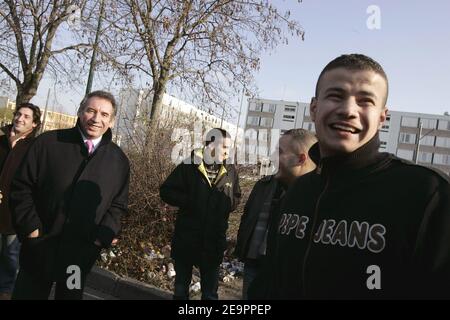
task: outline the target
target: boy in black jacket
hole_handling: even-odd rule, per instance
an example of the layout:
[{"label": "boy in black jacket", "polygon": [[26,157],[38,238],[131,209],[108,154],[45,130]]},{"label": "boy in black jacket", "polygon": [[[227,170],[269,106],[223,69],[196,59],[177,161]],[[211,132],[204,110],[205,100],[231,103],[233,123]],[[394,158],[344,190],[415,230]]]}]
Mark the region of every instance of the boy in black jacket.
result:
[{"label": "boy in black jacket", "polygon": [[247,292],[250,285],[262,268],[266,255],[271,249],[278,219],[279,205],[283,196],[288,188],[295,182],[296,178],[314,170],[317,167],[308,155],[308,150],[317,140],[314,134],[304,129],[292,129],[285,132],[278,142],[278,161],[274,161],[278,170],[275,174],[260,179],[255,185],[251,193],[245,206],[238,231],[236,248],[234,254],[244,261],[244,271],[242,297],[245,301],[248,297]]},{"label": "boy in black jacket", "polygon": [[[319,142],[311,148],[310,155],[318,165],[316,174],[308,174],[298,179],[286,195],[282,206],[275,253],[271,257],[271,267],[250,289],[250,298],[301,299],[336,299],[450,298],[450,189],[448,176],[398,158],[390,154],[378,152],[379,144],[378,131],[386,118],[388,87],[387,77],[381,66],[369,57],[357,54],[340,56],[329,63],[319,76],[315,96],[311,102],[311,115],[314,121]],[[269,283],[268,291],[262,289],[264,282]]]},{"label": "boy in black jacket", "polygon": [[216,128],[207,133],[206,146],[201,149],[194,150],[190,158],[179,164],[160,187],[160,195],[162,200],[170,205],[179,208],[174,231],[171,256],[175,261],[175,269],[176,273],[174,299],[189,299],[189,287],[192,276],[192,269],[194,265],[200,267],[202,300],[217,300],[219,269],[226,246],[226,231],[228,227],[228,220],[230,212],[236,209],[241,196],[237,171],[234,165],[226,163],[231,145],[230,135],[225,130]]}]

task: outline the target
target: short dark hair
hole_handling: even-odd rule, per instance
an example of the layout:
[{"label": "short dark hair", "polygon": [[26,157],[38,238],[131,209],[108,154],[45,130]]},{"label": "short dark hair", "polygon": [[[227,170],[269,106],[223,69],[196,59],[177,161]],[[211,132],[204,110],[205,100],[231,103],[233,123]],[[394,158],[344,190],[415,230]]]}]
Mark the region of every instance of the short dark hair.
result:
[{"label": "short dark hair", "polygon": [[34,137],[39,130],[41,125],[41,112],[39,107],[31,103],[27,102],[28,103],[22,103],[16,106],[14,113],[14,117],[21,108],[28,108],[32,110],[33,114],[33,121],[36,125],[36,126],[33,130],[31,135]]},{"label": "short dark hair", "polygon": [[303,152],[307,153],[311,146],[317,142],[317,139],[314,133],[304,129],[291,129],[286,131],[283,135],[284,136],[290,136],[297,145],[299,147],[298,150],[299,152],[303,153]]},{"label": "short dark hair", "polygon": [[111,93],[105,91],[99,90],[90,93],[85,96],[81,102],[79,107],[78,112],[79,113],[83,111],[87,105],[89,99],[93,97],[96,97],[101,98],[107,100],[112,104],[113,110],[113,116],[116,116],[117,112],[117,106],[116,101],[114,97]]},{"label": "short dark hair", "polygon": [[388,95],[388,79],[386,74],[383,68],[378,62],[371,58],[365,55],[361,54],[345,54],[347,55],[342,55],[336,58],[327,64],[320,74],[317,81],[315,91],[315,96],[318,97],[319,87],[320,81],[324,74],[329,71],[339,68],[344,68],[348,70],[357,71],[372,71],[378,74],[384,78],[386,82],[387,87],[386,96],[384,101],[384,105],[386,104]]},{"label": "short dark hair", "polygon": [[207,146],[211,143],[215,141],[216,141],[217,138],[220,137],[223,139],[227,138],[231,138],[231,135],[225,130],[221,128],[214,128],[210,130],[209,130],[207,134],[206,133],[205,145]]}]

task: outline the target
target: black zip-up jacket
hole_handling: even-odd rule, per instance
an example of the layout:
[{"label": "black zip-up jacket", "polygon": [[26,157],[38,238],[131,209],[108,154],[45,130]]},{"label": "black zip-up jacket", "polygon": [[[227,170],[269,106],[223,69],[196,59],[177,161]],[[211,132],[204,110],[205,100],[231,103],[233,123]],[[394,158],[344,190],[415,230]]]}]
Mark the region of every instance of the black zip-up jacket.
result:
[{"label": "black zip-up jacket", "polygon": [[[390,154],[378,152],[379,140],[378,135],[358,150],[346,156],[320,159],[318,173],[310,173],[298,179],[285,196],[282,206],[275,253],[271,257],[270,269],[250,288],[250,298],[301,299],[379,299],[402,298],[450,298],[450,188],[448,176],[398,158]],[[312,160],[320,158],[317,144],[310,151]],[[267,291],[261,286],[264,281],[270,285]]]},{"label": "black zip-up jacket", "polygon": [[204,263],[212,265],[217,265],[221,263],[226,245],[226,231],[228,227],[228,220],[230,212],[236,209],[241,197],[238,175],[234,165],[228,164],[222,166],[214,184],[212,186],[207,177],[203,162],[203,154],[199,148],[193,152],[189,163],[184,163],[179,164],[160,187],[160,196],[163,201],[173,206],[179,207],[172,242],[172,249],[171,254],[172,258],[195,264]]}]

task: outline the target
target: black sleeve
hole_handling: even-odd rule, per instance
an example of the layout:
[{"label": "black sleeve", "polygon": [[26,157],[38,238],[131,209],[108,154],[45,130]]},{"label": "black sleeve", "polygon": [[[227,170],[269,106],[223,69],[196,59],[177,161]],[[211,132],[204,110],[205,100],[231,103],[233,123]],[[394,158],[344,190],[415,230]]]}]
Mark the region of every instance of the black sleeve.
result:
[{"label": "black sleeve", "polygon": [[237,207],[240,202],[241,198],[241,191],[239,183],[239,178],[238,174],[236,170],[234,170],[235,174],[234,176],[233,191],[233,198],[232,211],[236,210]]},{"label": "black sleeve", "polygon": [[39,173],[39,165],[40,161],[39,152],[39,147],[40,143],[37,141],[30,146],[30,147],[15,175],[12,181],[9,202],[11,212],[12,224],[20,240],[22,241],[31,233],[38,228],[42,233],[42,223],[37,213],[34,199],[38,181]]},{"label": "black sleeve", "polygon": [[170,205],[185,209],[189,208],[188,193],[188,186],[185,175],[185,171],[188,165],[182,163],[177,166],[167,178],[160,188],[160,196],[163,201]]},{"label": "black sleeve", "polygon": [[427,205],[416,245],[415,257],[418,270],[417,278],[420,283],[418,287],[420,295],[428,298],[450,298],[450,184],[446,181],[442,181],[436,189]]},{"label": "black sleeve", "polygon": [[254,190],[257,189],[258,181],[254,186],[252,190],[244,207],[243,213],[241,216],[240,223],[237,235],[237,240],[235,250],[233,254],[240,259],[243,259],[243,249],[244,251],[243,245],[244,227],[243,227],[246,221],[249,214],[249,211],[253,204],[256,193],[258,193]]},{"label": "black sleeve", "polygon": [[243,213],[241,217],[241,221],[245,220],[248,215],[250,209],[256,196],[259,185],[259,181],[255,183],[244,207]]},{"label": "black sleeve", "polygon": [[117,194],[113,199],[111,206],[107,211],[100,223],[97,232],[97,238],[105,248],[109,247],[112,241],[119,233],[121,229],[121,219],[128,211],[129,180],[130,178],[130,168],[127,160],[126,165],[124,169],[125,174],[123,176],[122,186]]}]

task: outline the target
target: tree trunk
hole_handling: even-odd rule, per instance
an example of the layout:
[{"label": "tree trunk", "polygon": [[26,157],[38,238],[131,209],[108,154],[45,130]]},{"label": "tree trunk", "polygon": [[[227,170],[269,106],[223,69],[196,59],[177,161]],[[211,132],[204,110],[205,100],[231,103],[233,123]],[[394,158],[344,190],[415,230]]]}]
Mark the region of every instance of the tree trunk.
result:
[{"label": "tree trunk", "polygon": [[166,87],[166,83],[164,82],[158,84],[154,86],[154,93],[152,101],[152,106],[150,115],[150,119],[152,124],[157,123],[160,117],[161,113],[163,97],[165,92]]},{"label": "tree trunk", "polygon": [[17,84],[16,106],[17,105],[19,105],[23,103],[27,103],[36,95],[39,84],[42,78],[43,74],[42,72],[37,72],[30,78],[32,79],[28,79],[23,83]]},{"label": "tree trunk", "polygon": [[154,85],[154,92],[152,101],[152,105],[150,115],[150,124],[148,128],[148,131],[146,135],[146,141],[145,145],[147,148],[151,140],[152,141],[159,129],[159,122],[161,117],[163,97],[165,92],[166,86],[166,82],[164,82]]},{"label": "tree trunk", "polygon": [[33,86],[31,86],[25,87],[24,85],[20,85],[20,87],[17,87],[16,103],[16,107],[17,106],[23,103],[28,103],[36,94],[37,90],[38,89]]}]

